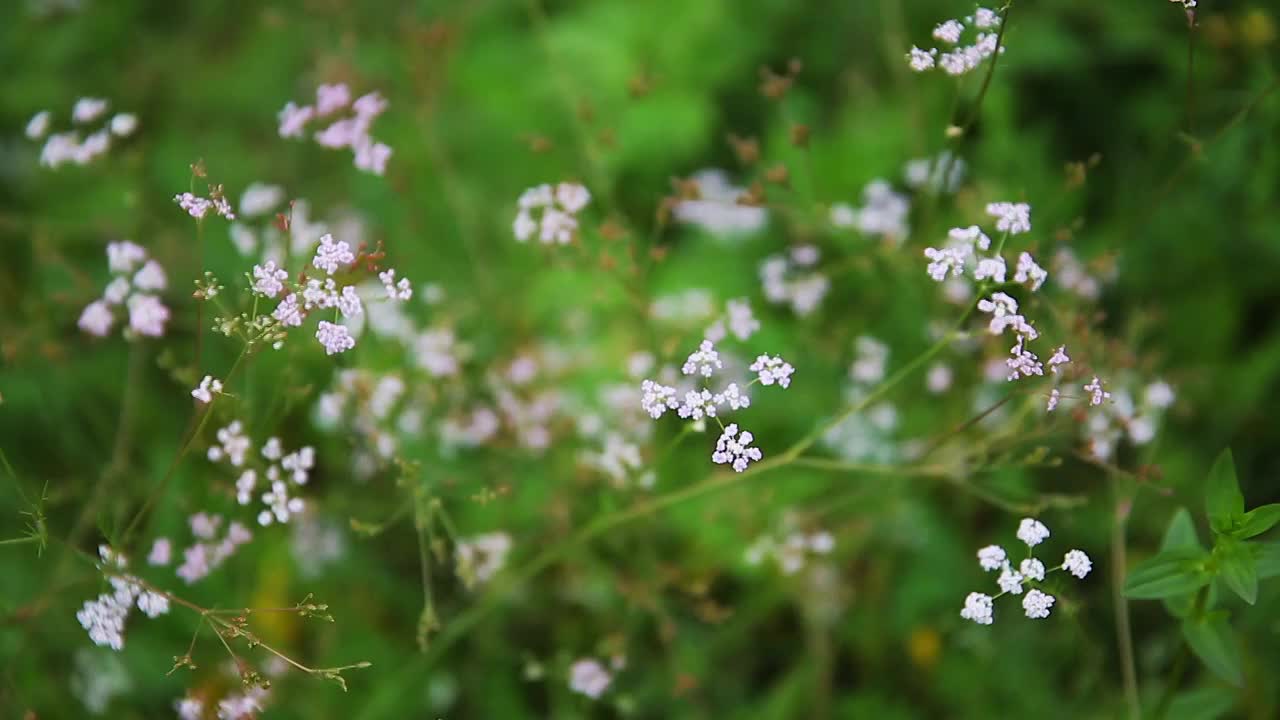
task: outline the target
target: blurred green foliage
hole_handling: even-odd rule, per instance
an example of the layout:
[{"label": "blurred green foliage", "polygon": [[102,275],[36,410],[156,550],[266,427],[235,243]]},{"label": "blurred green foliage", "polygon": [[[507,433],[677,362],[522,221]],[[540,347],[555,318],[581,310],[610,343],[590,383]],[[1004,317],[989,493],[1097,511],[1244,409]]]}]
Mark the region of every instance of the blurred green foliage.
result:
[{"label": "blurred green foliage", "polygon": [[[452,301],[441,313],[474,348],[475,372],[540,339],[556,338],[587,368],[565,382],[578,391],[619,375],[630,351],[683,349],[690,339],[647,329],[631,307],[632,282],[645,297],[690,287],[758,298],[758,261],[792,242],[818,242],[831,257],[854,259],[816,315],[803,319],[757,302],[762,344],[797,364],[797,383],[786,395],[760,396],[751,423],[764,448],[784,448],[837,412],[853,337],[870,333],[889,344],[895,369],[928,345],[927,323],[952,317],[923,276],[920,252],[952,225],[976,221],[987,199],[1026,199],[1035,209],[1037,243],[1067,243],[1084,259],[1114,257],[1119,273],[1097,306],[1068,315],[1082,335],[1107,333],[1105,367],[1173,382],[1179,402],[1154,446],[1115,459],[1140,480],[1080,461],[1072,439],[1045,441],[1061,466],[993,473],[984,491],[1023,502],[1047,492],[1085,497],[1083,505],[1046,512],[1055,547],[1087,549],[1096,572],[1064,588],[1050,620],[1026,622],[1011,605],[991,628],[966,624],[956,615],[966,593],[986,582],[972,558],[980,545],[1010,542],[1018,516],[928,478],[841,475],[791,467],[611,529],[570,548],[505,599],[466,591],[443,572],[434,597],[446,637],[459,617],[476,620],[448,648],[423,656],[413,639],[423,604],[416,536],[407,520],[368,540],[347,532],[345,556],[314,579],[300,573],[287,532],[266,533],[188,595],[205,606],[290,605],[310,591],[328,605],[337,622],[265,621],[264,635],[318,666],[372,660],[373,668],[346,673],[349,690],[296,674],[277,679],[266,717],[1107,718],[1126,716],[1116,604],[1127,567],[1155,553],[1177,507],[1203,507],[1202,481],[1219,450],[1231,445],[1248,509],[1279,500],[1280,435],[1268,409],[1280,394],[1280,169],[1277,12],[1263,3],[1202,0],[1189,93],[1186,15],[1165,1],[1015,3],[1004,54],[963,150],[971,180],[922,227],[897,251],[827,230],[809,210],[836,201],[854,202],[872,178],[899,178],[904,161],[940,152],[953,110],[963,115],[979,83],[910,73],[901,56],[942,20],[973,9],[945,1],[648,0],[389,2],[169,2],[84,0],[79,11],[40,11],[54,2],[15,1],[0,9],[0,244],[7,252],[0,274],[0,441],[28,498],[46,488],[49,534],[88,548],[129,521],[172,459],[186,421],[197,307],[184,290],[205,268],[234,283],[245,268],[216,222],[197,243],[191,221],[171,205],[199,158],[233,196],[254,180],[281,184],[320,214],[353,209],[407,277],[442,284]],[[572,450],[537,459],[501,452],[441,457],[427,444],[409,449],[465,534],[503,528],[514,536],[513,569],[597,519],[645,500],[579,472]],[[6,579],[0,597],[0,713],[14,717],[84,717],[73,687],[78,651],[101,659],[72,615],[98,588],[93,572],[56,540],[38,557],[33,543],[0,547]],[[336,365],[312,352],[258,357],[245,379],[249,426],[321,448],[314,495],[330,523],[383,520],[408,501],[388,477],[365,486],[348,477],[350,441],[312,429],[308,409]],[[674,178],[721,166],[745,182],[780,162],[791,168],[791,190],[769,189],[796,217],[734,245],[654,220]],[[1280,701],[1277,588],[1264,582],[1253,606],[1223,594],[1243,656],[1243,692],[1233,692],[1206,670],[1187,669],[1167,717],[1276,717]],[[660,247],[666,258],[635,279],[510,239],[515,198],[526,186],[574,178],[597,197],[596,225],[615,220],[628,236],[600,251],[616,261]],[[102,246],[117,237],[142,242],[170,271],[175,318],[165,343],[90,342],[75,319],[107,279]],[[107,718],[165,718],[185,691],[229,688],[213,638],[197,647],[198,671],[164,675],[190,639],[193,617],[177,611],[156,621],[132,621],[119,663],[129,686],[106,710]],[[354,171],[348,155],[276,137],[277,109],[336,79],[390,98],[376,133],[395,149],[385,179]],[[38,109],[62,115],[86,94],[139,114],[140,130],[91,167],[43,170],[21,128]],[[743,548],[797,507],[839,537],[831,587],[742,565]],[[1157,602],[1129,603],[1141,704],[1156,708],[1182,648],[1178,625]],[[224,503],[198,453],[180,466],[148,532],[181,537],[189,513]],[[930,438],[965,421],[974,410],[965,398],[927,396],[918,376],[894,393],[903,437]],[[563,674],[572,660],[616,648],[628,658],[605,702],[569,693]],[[710,474],[705,435],[676,449],[653,492],[662,496]],[[0,536],[21,537],[27,509],[7,479],[0,487]],[[804,67],[781,102],[762,97],[760,67],[781,73],[793,57]],[[375,344],[335,363],[392,369],[404,358]],[[239,348],[206,333],[204,367],[228,368]],[[759,137],[760,165],[742,169],[726,137]],[[811,128],[807,150],[788,142],[796,122]],[[957,385],[975,385],[982,369],[957,367]],[[664,422],[657,446],[676,436]]]}]

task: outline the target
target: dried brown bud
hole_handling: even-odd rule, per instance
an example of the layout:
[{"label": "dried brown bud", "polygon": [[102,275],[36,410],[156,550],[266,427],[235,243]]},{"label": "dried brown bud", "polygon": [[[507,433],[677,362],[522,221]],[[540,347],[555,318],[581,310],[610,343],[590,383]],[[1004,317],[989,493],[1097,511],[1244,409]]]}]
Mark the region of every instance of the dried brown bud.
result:
[{"label": "dried brown bud", "polygon": [[740,137],[735,134],[731,133],[728,136],[728,140],[740,164],[747,166],[751,165],[758,161],[760,155],[759,144],[758,140],[753,137]]},{"label": "dried brown bud", "polygon": [[790,135],[791,143],[797,147],[804,148],[808,146],[810,137],[810,130],[808,126],[804,124],[795,124],[790,129]]},{"label": "dried brown bud", "polygon": [[789,186],[789,170],[784,164],[780,163],[766,170],[765,177],[768,182],[785,187]]}]

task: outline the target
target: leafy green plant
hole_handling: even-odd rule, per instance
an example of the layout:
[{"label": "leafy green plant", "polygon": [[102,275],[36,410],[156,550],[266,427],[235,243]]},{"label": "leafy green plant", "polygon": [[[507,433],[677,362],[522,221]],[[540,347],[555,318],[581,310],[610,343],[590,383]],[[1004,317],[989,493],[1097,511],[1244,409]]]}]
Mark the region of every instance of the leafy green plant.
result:
[{"label": "leafy green plant", "polygon": [[1213,673],[1235,686],[1243,686],[1243,663],[1239,646],[1230,624],[1230,611],[1216,607],[1220,599],[1219,583],[1250,605],[1257,601],[1259,580],[1280,575],[1280,543],[1252,540],[1280,523],[1280,504],[1265,505],[1246,512],[1231,452],[1225,449],[1216,459],[1205,482],[1205,509],[1214,542],[1208,550],[1201,544],[1190,513],[1182,507],[1174,515],[1166,531],[1158,554],[1129,571],[1123,593],[1131,599],[1161,599],[1170,613],[1181,621],[1181,631],[1187,645]]}]

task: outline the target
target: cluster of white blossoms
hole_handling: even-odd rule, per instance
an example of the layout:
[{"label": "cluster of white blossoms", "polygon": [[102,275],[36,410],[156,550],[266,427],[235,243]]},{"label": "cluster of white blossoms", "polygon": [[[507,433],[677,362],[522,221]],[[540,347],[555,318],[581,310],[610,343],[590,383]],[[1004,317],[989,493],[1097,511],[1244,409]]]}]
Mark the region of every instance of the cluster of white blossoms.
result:
[{"label": "cluster of white blossoms", "polygon": [[612,681],[612,676],[602,663],[593,658],[585,658],[575,661],[571,666],[569,672],[569,686],[570,690],[596,700],[605,693]]},{"label": "cluster of white blossoms", "polygon": [[882,238],[896,245],[900,243],[909,233],[908,219],[911,205],[910,200],[906,195],[896,192],[888,181],[877,179],[869,183],[863,190],[863,207],[857,208],[845,203],[835,203],[829,209],[829,220],[834,227],[855,229],[865,236]]},{"label": "cluster of white blossoms", "polygon": [[[335,240],[331,234],[325,233],[320,237],[310,264],[327,277],[306,278],[304,282],[293,282],[287,270],[279,267],[273,259],[254,266],[249,278],[253,294],[268,299],[281,298],[270,316],[283,328],[300,327],[310,313],[331,310],[333,321],[322,320],[318,323],[315,337],[328,355],[342,353],[355,347],[355,338],[348,326],[337,322],[340,318],[351,322],[364,313],[364,303],[356,285],[339,285],[334,275],[353,269],[359,259],[348,242]],[[388,301],[402,302],[412,298],[412,289],[407,278],[396,279],[396,270],[388,269],[378,273]]]},{"label": "cluster of white blossoms", "polygon": [[914,190],[927,190],[932,192],[955,193],[963,181],[967,171],[967,166],[964,160],[947,149],[932,157],[912,159],[905,164],[903,172],[905,184]]},{"label": "cluster of white blossoms", "polygon": [[759,272],[765,297],[770,303],[788,305],[797,315],[805,316],[817,309],[830,287],[829,279],[815,268],[821,256],[819,249],[811,244],[792,247],[787,255],[771,255],[762,261]]},{"label": "cluster of white blossoms", "polygon": [[107,244],[108,267],[114,277],[106,287],[102,297],[86,306],[79,317],[78,326],[82,331],[101,338],[109,333],[115,321],[115,308],[127,308],[128,326],[125,332],[126,339],[136,336],[159,337],[164,335],[166,324],[170,317],[170,311],[154,293],[167,289],[167,277],[161,265],[155,259],[148,259],[146,250],[128,240]]},{"label": "cluster of white blossoms", "polygon": [[124,646],[124,625],[134,605],[151,619],[169,612],[169,597],[144,588],[137,579],[123,572],[127,565],[127,559],[104,545],[99,547],[100,562],[98,566],[113,590],[86,602],[76,614],[76,619],[88,633],[91,641],[96,645],[109,647],[119,652]]},{"label": "cluster of white blossoms", "polygon": [[[1006,48],[999,46],[998,31],[1002,19],[996,11],[979,7],[974,14],[961,20],[951,19],[936,25],[932,37],[944,44],[944,50],[934,47],[927,50],[913,46],[905,58],[913,71],[922,72],[938,67],[951,76],[963,75],[977,68],[985,60],[996,54],[997,50],[1002,54]],[[971,44],[962,44],[962,37],[968,27],[977,31]]]},{"label": "cluster of white blossoms", "polygon": [[492,532],[468,538],[461,538],[456,541],[455,554],[456,573],[467,589],[489,582],[504,566],[512,546],[511,536],[503,532]]},{"label": "cluster of white blossoms", "polygon": [[763,535],[752,542],[745,551],[744,558],[748,565],[759,566],[767,560],[773,562],[784,575],[794,575],[805,567],[808,562],[814,558],[829,555],[835,548],[835,539],[829,532],[823,531],[806,532],[792,531],[781,537],[770,535]]},{"label": "cluster of white blossoms", "polygon": [[[25,132],[27,138],[34,141],[46,139],[40,154],[40,165],[55,169],[65,164],[86,165],[110,150],[113,138],[126,138],[135,131],[138,123],[136,115],[128,113],[116,113],[104,125],[81,140],[80,130],[49,134],[52,117],[51,111],[45,110],[33,116],[26,125]],[[79,126],[89,125],[105,115],[109,104],[106,99],[79,98],[72,109],[72,123]]]},{"label": "cluster of white blossoms", "polygon": [[518,200],[518,211],[513,224],[513,232],[518,242],[527,242],[536,235],[542,244],[569,244],[577,237],[579,225],[577,214],[590,203],[591,195],[584,186],[576,183],[562,182],[554,186],[547,184],[538,185],[523,192]]},{"label": "cluster of white blossoms", "polygon": [[[899,444],[893,437],[899,421],[897,409],[890,401],[879,401],[862,412],[851,415],[825,432],[821,442],[845,459],[852,461],[871,461],[885,463],[894,461],[899,456]],[[878,384],[885,379],[890,350],[886,344],[869,335],[859,335],[854,342],[854,359],[851,363],[848,372],[850,383],[845,392],[845,401],[851,404],[859,402]]]},{"label": "cluster of white blossoms", "polygon": [[1059,566],[1047,569],[1042,561],[1034,557],[1034,548],[1044,542],[1050,535],[1048,528],[1041,522],[1032,518],[1023,518],[1015,536],[1028,547],[1028,555],[1015,567],[1003,548],[994,544],[981,548],[977,554],[980,567],[987,572],[999,572],[996,582],[1001,592],[995,595],[973,592],[966,597],[964,607],[960,612],[961,617],[981,625],[993,624],[993,601],[1004,595],[1023,595],[1022,605],[1026,616],[1033,619],[1047,618],[1056,598],[1042,590],[1042,584],[1050,573],[1062,570],[1082,580],[1092,569],[1091,559],[1082,551],[1074,549],[1067,552]]},{"label": "cluster of white blossoms", "polygon": [[704,333],[704,338],[713,343],[717,343],[723,340],[730,334],[738,340],[744,341],[750,338],[760,327],[759,321],[755,318],[747,298],[740,298],[727,300],[725,314],[713,322]]},{"label": "cluster of white blossoms", "polygon": [[210,375],[205,375],[197,387],[191,391],[192,397],[203,404],[208,404],[213,400],[213,396],[217,394],[221,394],[223,390],[223,383],[219,380]]},{"label": "cluster of white blossoms", "polygon": [[[1020,253],[1011,278],[1005,260],[996,251],[986,256],[979,254],[991,250],[991,239],[978,225],[954,229],[948,232],[949,243],[941,248],[927,247],[924,253],[929,262],[925,270],[934,281],[941,282],[966,276],[966,268],[971,268],[971,276],[982,292],[993,286],[1022,285],[1030,292],[1038,292],[1048,278],[1048,272],[1027,252]],[[991,335],[1002,335],[1007,331],[1013,331],[1015,341],[1005,362],[1007,381],[1045,376],[1046,365],[1052,374],[1058,375],[1062,366],[1072,362],[1064,346],[1058,346],[1045,364],[1028,345],[1039,337],[1039,332],[1020,309],[1018,300],[1004,291],[995,291],[977,301],[976,309],[990,316],[988,328]],[[996,231],[1003,234],[999,248],[1008,237],[1024,234],[1031,231],[1031,208],[1027,203],[993,202],[986,206],[986,213],[994,218]],[[1092,405],[1099,405],[1110,397],[1096,377],[1085,389],[1090,395]],[[1047,411],[1053,411],[1060,401],[1061,391],[1054,387],[1048,395]]]},{"label": "cluster of white blossoms", "polygon": [[258,514],[257,519],[260,525],[267,526],[274,522],[287,523],[291,515],[301,513],[305,507],[302,499],[291,495],[291,486],[306,486],[315,463],[315,450],[310,445],[286,454],[278,437],[269,437],[260,449],[261,461],[253,456],[251,440],[244,434],[241,422],[237,420],[216,432],[218,443],[207,450],[208,460],[216,463],[224,461],[240,472],[235,484],[237,502],[244,507],[251,504],[260,482],[270,488],[258,497],[264,508]]},{"label": "cluster of white blossoms", "polygon": [[[1103,391],[1103,396],[1112,400],[1104,404],[1100,412],[1091,413],[1083,428],[1086,452],[1099,460],[1111,460],[1118,444],[1125,438],[1134,446],[1144,446],[1154,439],[1165,414],[1175,401],[1174,389],[1166,382],[1157,380],[1140,389],[1130,390],[1129,378],[1123,378],[1114,391]],[[1093,388],[1086,386],[1085,390],[1088,395],[1075,402],[1092,402],[1095,396]],[[1063,402],[1072,402],[1064,397]]]},{"label": "cluster of white blossoms", "polygon": [[768,215],[765,208],[739,203],[739,199],[746,193],[746,189],[732,185],[724,171],[717,169],[705,169],[694,174],[688,181],[697,186],[698,196],[693,199],[682,199],[673,207],[673,217],[677,222],[697,226],[716,237],[737,237],[758,231],[767,223]]},{"label": "cluster of white blossoms", "polygon": [[209,198],[198,196],[190,192],[185,192],[175,195],[173,199],[184,212],[199,221],[212,211],[228,220],[233,220],[237,217],[230,203],[226,198],[221,185],[210,186]]},{"label": "cluster of white blossoms", "polygon": [[711,458],[715,464],[729,464],[737,472],[744,472],[751,462],[762,460],[762,451],[752,446],[755,437],[748,431],[741,431],[735,422],[725,426],[719,419],[722,409],[735,410],[748,408],[752,401],[746,390],[755,384],[789,387],[794,368],[780,357],[761,355],[747,369],[757,376],[741,388],[737,382],[731,382],[716,392],[704,384],[725,367],[720,355],[711,340],[703,340],[695,351],[689,355],[681,368],[681,373],[697,380],[697,384],[684,391],[647,378],[641,384],[641,408],[656,420],[669,410],[674,410],[680,418],[695,421],[714,418],[723,429]]},{"label": "cluster of white blossoms", "polygon": [[310,121],[330,118],[349,109],[349,115],[335,119],[323,129],[315,132],[313,138],[317,144],[330,149],[350,149],[354,157],[354,165],[357,169],[381,176],[385,173],[387,163],[392,153],[392,148],[370,136],[371,124],[388,108],[388,102],[376,90],[353,100],[351,91],[345,83],[321,84],[317,89],[315,103],[299,106],[291,100],[278,114],[280,138],[304,138]]}]

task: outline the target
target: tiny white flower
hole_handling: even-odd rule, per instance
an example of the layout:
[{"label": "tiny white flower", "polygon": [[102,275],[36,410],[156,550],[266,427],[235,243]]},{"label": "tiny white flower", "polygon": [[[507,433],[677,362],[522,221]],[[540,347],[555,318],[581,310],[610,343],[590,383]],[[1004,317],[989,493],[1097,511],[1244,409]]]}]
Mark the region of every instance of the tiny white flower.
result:
[{"label": "tiny white flower", "polygon": [[986,205],[986,213],[997,219],[996,228],[1002,232],[1007,232],[1014,235],[1031,231],[1030,213],[1031,209],[1028,203],[995,202]]},{"label": "tiny white flower", "polygon": [[934,38],[953,45],[959,42],[964,26],[958,20],[950,19],[935,27],[933,34]]},{"label": "tiny white flower", "polygon": [[1106,400],[1111,398],[1111,393],[1104,390],[1098,377],[1094,376],[1091,383],[1083,386],[1083,389],[1090,394],[1090,405],[1095,406],[1099,406]]},{"label": "tiny white flower", "polygon": [[981,625],[990,625],[993,621],[993,615],[992,598],[986,594],[970,592],[965,600],[965,605],[959,615],[964,619],[969,620]]},{"label": "tiny white flower", "polygon": [[284,282],[288,280],[289,276],[288,272],[282,268],[278,268],[274,260],[268,260],[262,265],[254,265],[252,271],[254,279],[252,290],[268,298],[275,298],[284,288]]},{"label": "tiny white flower", "polygon": [[997,583],[1002,592],[1016,595],[1022,593],[1022,585],[1024,578],[1020,573],[1012,569],[1012,567],[1006,564],[997,579]]},{"label": "tiny white flower", "polygon": [[148,291],[161,291],[167,288],[167,279],[163,269],[158,262],[153,259],[147,261],[144,265],[135,275],[132,283],[141,290]]},{"label": "tiny white flower", "polygon": [[43,138],[47,132],[49,128],[51,113],[47,110],[39,112],[30,119],[25,129],[25,134],[28,139],[35,140]]},{"label": "tiny white flower", "polygon": [[1031,291],[1038,291],[1047,278],[1048,274],[1046,270],[1037,264],[1029,253],[1023,251],[1019,256],[1013,280],[1018,283],[1029,283]]},{"label": "tiny white flower", "polygon": [[762,452],[757,448],[751,447],[754,437],[749,431],[743,431],[740,435],[738,425],[734,423],[726,427],[717,441],[716,449],[712,456],[712,461],[717,464],[731,464],[735,472],[744,472],[751,461],[758,461],[762,459]]},{"label": "tiny white flower", "polygon": [[336,273],[340,267],[354,262],[355,258],[348,243],[344,241],[335,241],[331,234],[327,233],[320,237],[320,244],[317,248],[315,256],[312,261],[313,266],[324,271],[329,275]]},{"label": "tiny white flower", "polygon": [[316,338],[325,349],[327,355],[331,355],[341,353],[354,347],[356,341],[350,336],[347,327],[321,320],[317,327]]},{"label": "tiny white flower", "polygon": [[132,134],[135,130],[138,123],[136,115],[129,113],[118,113],[112,117],[109,125],[111,133],[119,137],[126,137]]},{"label": "tiny white flower", "polygon": [[641,406],[654,419],[660,418],[667,409],[677,409],[680,404],[676,397],[677,389],[646,379],[641,383],[642,397]]},{"label": "tiny white flower", "polygon": [[778,356],[770,356],[762,353],[748,368],[752,372],[757,373],[757,377],[761,384],[767,386],[775,384],[785,389],[789,387],[794,370],[791,365]]},{"label": "tiny white flower", "polygon": [[979,550],[977,555],[981,568],[986,571],[992,571],[1000,569],[1006,564],[1007,560],[1006,552],[1000,547],[996,545],[989,545]]},{"label": "tiny white flower", "polygon": [[1047,618],[1050,613],[1050,609],[1055,601],[1054,597],[1036,589],[1031,589],[1023,599],[1022,604],[1027,618],[1038,619]]},{"label": "tiny white flower", "polygon": [[84,332],[97,337],[104,337],[110,330],[114,322],[114,317],[107,303],[101,300],[95,300],[84,308],[77,323],[78,327]]},{"label": "tiny white flower", "polygon": [[1060,401],[1060,391],[1056,388],[1051,390],[1045,411],[1050,412],[1055,410]]},{"label": "tiny white flower", "polygon": [[1090,559],[1087,554],[1079,550],[1073,549],[1066,553],[1061,567],[1079,579],[1083,579],[1092,569],[1092,564]]},{"label": "tiny white flower", "polygon": [[932,69],[935,65],[935,57],[937,54],[937,49],[926,50],[913,46],[907,56],[909,67],[916,72],[923,72]]},{"label": "tiny white flower", "polygon": [[1002,257],[995,257],[993,258],[984,258],[979,261],[974,272],[974,279],[980,281],[990,278],[997,283],[1004,283],[1006,276],[1006,266]]},{"label": "tiny white flower", "polygon": [[221,393],[223,388],[222,382],[210,375],[206,375],[195,389],[191,391],[191,395],[196,399],[202,403],[207,404],[212,401],[212,395]]},{"label": "tiny white flower", "polygon": [[582,659],[573,663],[570,669],[569,687],[572,691],[597,700],[608,688],[612,680],[611,676],[602,664],[593,659]]},{"label": "tiny white flower", "polygon": [[1023,518],[1016,533],[1017,538],[1029,546],[1033,547],[1041,543],[1049,537],[1050,533],[1047,527],[1039,521],[1032,518]]},{"label": "tiny white flower", "polygon": [[1019,568],[1019,573],[1026,578],[1038,581],[1043,581],[1045,577],[1045,568],[1043,563],[1039,560],[1035,558],[1029,558],[1021,561]]},{"label": "tiny white flower", "polygon": [[705,377],[710,377],[718,369],[722,368],[723,364],[710,341],[704,340],[700,344],[699,349],[690,355],[682,367],[683,374],[687,375],[700,374]]}]

